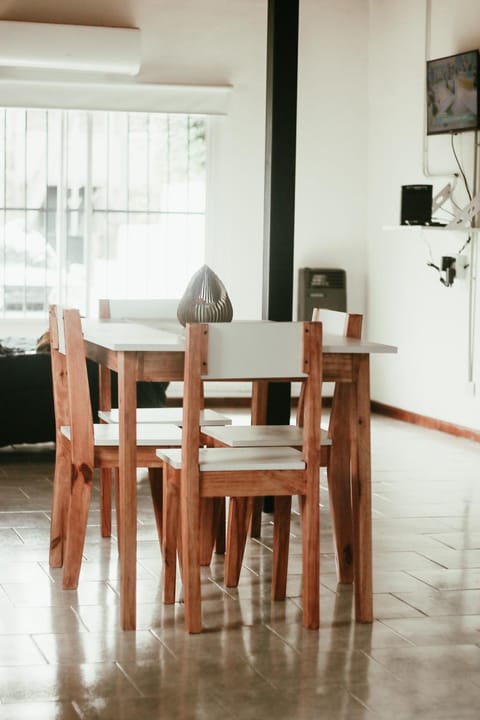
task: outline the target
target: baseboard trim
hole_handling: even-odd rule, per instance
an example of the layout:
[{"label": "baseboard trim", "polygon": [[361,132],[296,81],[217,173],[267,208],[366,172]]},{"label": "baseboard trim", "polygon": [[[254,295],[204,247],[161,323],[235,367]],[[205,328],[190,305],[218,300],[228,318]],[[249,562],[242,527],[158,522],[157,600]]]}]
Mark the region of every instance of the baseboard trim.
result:
[{"label": "baseboard trim", "polygon": [[371,408],[372,412],[430,429],[436,430],[459,437],[469,439],[480,442],[480,431],[433,418],[392,406],[375,401],[371,401]]}]

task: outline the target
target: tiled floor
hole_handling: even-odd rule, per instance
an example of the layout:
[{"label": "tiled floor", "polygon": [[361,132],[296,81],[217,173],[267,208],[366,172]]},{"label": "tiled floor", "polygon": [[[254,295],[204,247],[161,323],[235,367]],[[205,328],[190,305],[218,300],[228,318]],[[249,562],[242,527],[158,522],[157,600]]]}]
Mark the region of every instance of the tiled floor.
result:
[{"label": "tiled floor", "polygon": [[116,540],[100,540],[96,494],[78,592],[61,590],[61,571],[50,571],[47,560],[53,452],[0,452],[0,720],[156,719],[169,720],[265,719],[340,720],[478,720],[480,711],[480,449],[478,444],[383,418],[373,418],[372,452],[374,505],[375,622],[370,626],[352,622],[352,589],[336,584],[327,501],[322,476],[322,510],[321,629],[317,632],[302,629],[299,605],[299,566],[298,517],[293,526],[291,569],[287,602],[272,604],[269,599],[270,535],[269,515],[264,515],[263,542],[250,541],[239,589],[226,592],[222,586],[222,559],[218,557],[204,573],[204,634],[189,637],[183,630],[182,604],[164,608],[160,599],[160,556],[147,482],[139,477],[138,631],[122,633],[118,628],[118,574]]}]

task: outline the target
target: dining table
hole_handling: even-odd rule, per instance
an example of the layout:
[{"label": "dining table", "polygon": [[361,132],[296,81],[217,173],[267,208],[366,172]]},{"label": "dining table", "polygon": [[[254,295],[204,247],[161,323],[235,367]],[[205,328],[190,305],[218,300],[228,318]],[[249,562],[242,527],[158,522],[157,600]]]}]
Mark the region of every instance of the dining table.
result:
[{"label": "dining table", "polygon": [[[82,320],[86,356],[99,364],[102,372],[116,371],[118,378],[119,429],[119,474],[117,506],[117,528],[120,551],[120,623],[123,630],[134,630],[136,626],[137,514],[136,433],[136,383],[140,381],[164,382],[184,381],[185,328],[172,322],[155,323],[150,320],[122,321],[101,320],[87,317]],[[337,553],[339,582],[353,582],[355,598],[355,619],[360,622],[373,622],[371,452],[370,400],[370,355],[375,354],[390,354],[398,351],[395,346],[337,335],[323,334],[323,381],[336,383],[331,419],[332,448],[335,465],[334,478],[338,493],[343,493],[346,507],[353,504],[353,525],[337,518],[337,523],[345,538]],[[253,422],[261,425],[264,408],[260,402]]]}]

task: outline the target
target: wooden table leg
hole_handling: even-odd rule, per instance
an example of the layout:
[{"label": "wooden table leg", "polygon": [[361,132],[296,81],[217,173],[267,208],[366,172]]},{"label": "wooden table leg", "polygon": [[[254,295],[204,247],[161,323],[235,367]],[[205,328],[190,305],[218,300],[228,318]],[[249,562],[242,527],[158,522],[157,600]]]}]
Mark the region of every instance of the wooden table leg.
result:
[{"label": "wooden table leg", "polygon": [[[102,468],[100,472],[100,502],[101,524],[101,533],[102,537],[110,537],[112,525],[112,481],[111,483],[112,471],[108,468]],[[104,410],[111,410],[111,371],[102,364],[99,368],[99,409]]]},{"label": "wooden table leg", "polygon": [[[268,392],[268,382],[264,381],[252,382],[251,420],[251,425],[261,425],[266,424]],[[253,502],[250,531],[251,537],[259,538],[261,534],[262,512],[264,501],[262,497],[254,497]]]},{"label": "wooden table leg", "polygon": [[353,363],[354,376],[352,406],[352,502],[355,545],[354,556],[354,583],[356,620],[362,622],[373,622],[372,539],[371,479],[370,424],[369,355],[354,356]]},{"label": "wooden table leg", "polygon": [[136,535],[137,513],[136,478],[136,376],[137,354],[132,352],[125,353],[119,352],[118,358],[119,430],[120,434],[119,455],[119,502],[116,510],[120,516],[118,520],[120,553],[120,618],[122,630],[132,630],[136,629]]},{"label": "wooden table leg", "polygon": [[353,563],[354,552],[350,471],[350,448],[351,444],[350,431],[351,393],[353,386],[349,383],[341,383],[337,382],[334,394],[329,426],[329,432],[332,442],[327,470],[330,507],[336,550],[337,579],[339,583],[353,583],[354,572]]}]

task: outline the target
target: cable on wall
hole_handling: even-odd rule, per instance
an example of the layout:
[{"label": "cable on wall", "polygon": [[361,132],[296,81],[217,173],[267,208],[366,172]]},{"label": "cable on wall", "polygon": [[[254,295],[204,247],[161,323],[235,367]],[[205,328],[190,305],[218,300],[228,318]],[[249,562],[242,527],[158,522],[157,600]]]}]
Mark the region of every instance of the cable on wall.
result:
[{"label": "cable on wall", "polygon": [[[478,242],[472,242],[470,253],[469,282],[469,296],[468,300],[469,304],[468,319],[468,359],[467,378],[469,383],[474,383],[475,341],[475,328],[477,285],[478,247]],[[478,131],[475,131],[474,174],[473,172],[474,181],[473,192],[474,197],[478,191],[478,175],[479,169],[478,156],[479,152]],[[475,227],[477,223],[477,215],[472,220],[472,227]]]}]

